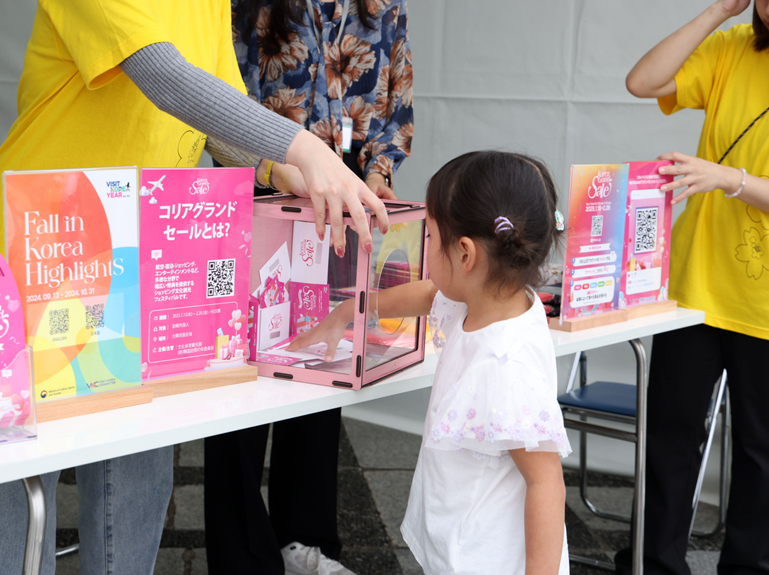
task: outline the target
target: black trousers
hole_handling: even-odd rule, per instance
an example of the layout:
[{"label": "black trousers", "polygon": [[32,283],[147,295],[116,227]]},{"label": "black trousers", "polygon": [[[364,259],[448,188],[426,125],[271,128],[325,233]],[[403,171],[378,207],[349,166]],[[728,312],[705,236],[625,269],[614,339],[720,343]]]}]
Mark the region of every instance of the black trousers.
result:
[{"label": "black trousers", "polygon": [[342,547],[337,532],[337,472],[341,409],[336,409],[274,423],[270,462],[268,495],[269,515],[260,492],[269,425],[262,426],[207,438],[205,442],[205,527],[208,569],[211,575],[230,575],[244,573],[251,575],[283,575],[284,567],[280,549],[295,541],[310,546],[319,546],[325,556],[338,560]]},{"label": "black trousers", "polygon": [[[769,374],[769,341],[708,326],[702,325],[654,336],[648,395],[647,483],[644,538],[644,575],[689,575],[691,571],[685,561],[688,531],[692,514],[691,504],[701,461],[700,446],[706,438],[705,420],[713,388],[723,369],[727,370],[731,404],[733,449],[732,474],[725,540],[718,567],[719,575],[769,574]],[[630,573],[630,553],[617,553],[617,573]]]}]

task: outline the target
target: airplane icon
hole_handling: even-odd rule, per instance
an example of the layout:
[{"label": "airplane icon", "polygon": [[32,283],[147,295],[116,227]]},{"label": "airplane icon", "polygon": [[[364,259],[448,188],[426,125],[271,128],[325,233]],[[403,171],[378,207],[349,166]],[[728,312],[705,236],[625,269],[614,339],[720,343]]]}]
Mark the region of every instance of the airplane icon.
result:
[{"label": "airplane icon", "polygon": [[142,186],[140,193],[141,196],[153,195],[153,192],[157,189],[164,191],[162,182],[166,176],[162,175],[157,181],[149,181],[148,183],[152,185],[152,188],[148,190],[145,186]]}]

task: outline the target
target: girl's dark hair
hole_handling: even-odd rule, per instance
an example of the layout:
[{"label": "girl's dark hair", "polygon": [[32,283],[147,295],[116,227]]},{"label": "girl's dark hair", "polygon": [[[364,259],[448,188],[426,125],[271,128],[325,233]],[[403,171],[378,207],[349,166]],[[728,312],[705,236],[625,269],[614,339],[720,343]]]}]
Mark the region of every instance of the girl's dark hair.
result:
[{"label": "girl's dark hair", "polygon": [[[269,44],[276,44],[280,41],[288,43],[292,24],[297,26],[303,23],[306,10],[306,0],[273,0],[271,7],[269,32],[265,39]],[[266,5],[267,0],[239,0],[236,8],[237,20],[241,23],[239,32],[247,39],[255,27],[260,9]],[[367,28],[373,29],[372,18],[376,15],[369,13],[366,0],[355,0],[358,16],[362,24]]]},{"label": "girl's dark hair", "polygon": [[[452,245],[462,237],[468,237],[481,242],[488,255],[489,267],[486,285],[496,290],[498,294],[515,292],[527,285],[537,287],[542,281],[540,268],[547,258],[560,235],[556,227],[557,193],[552,178],[544,164],[539,160],[520,154],[495,151],[481,151],[464,154],[444,165],[429,181],[426,198],[427,212],[437,225],[440,236],[442,252],[447,255]],[[513,224],[513,229],[502,229],[497,233],[495,219],[505,217]]]},{"label": "girl's dark hair", "polygon": [[757,5],[754,2],[753,26],[754,36],[754,49],[759,52],[769,49],[769,30],[760,17],[758,13]]}]

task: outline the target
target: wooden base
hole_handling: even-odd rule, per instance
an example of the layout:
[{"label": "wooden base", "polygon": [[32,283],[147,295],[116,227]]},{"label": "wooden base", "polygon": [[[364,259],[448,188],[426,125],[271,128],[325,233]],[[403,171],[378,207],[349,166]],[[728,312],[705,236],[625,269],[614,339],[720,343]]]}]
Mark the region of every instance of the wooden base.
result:
[{"label": "wooden base", "polygon": [[152,389],[140,385],[135,387],[120,390],[98,393],[91,395],[59,399],[37,404],[36,408],[37,422],[41,423],[125,407],[142,404],[151,403],[153,396]]},{"label": "wooden base", "polygon": [[638,305],[624,308],[628,315],[628,319],[633,319],[661,313],[673,311],[678,307],[676,300],[664,300],[666,301],[653,302],[651,303]]},{"label": "wooden base", "polygon": [[143,386],[154,391],[154,397],[161,397],[194,391],[253,381],[257,379],[258,368],[253,365],[242,366],[171,377],[159,379],[153,379],[143,382]]},{"label": "wooden base", "polygon": [[551,318],[549,325],[550,329],[571,332],[575,332],[622,322],[628,319],[627,314],[625,310],[616,310],[609,312],[595,315],[580,317],[568,320],[564,320],[563,325],[559,325],[559,318]]},{"label": "wooden base", "polygon": [[563,325],[559,325],[559,318],[550,318],[549,325],[550,329],[571,332],[581,331],[586,329],[619,323],[630,319],[634,319],[651,315],[673,311],[677,308],[677,301],[673,300],[664,300],[666,301],[654,302],[647,304],[638,305],[592,316],[580,317],[564,321]]}]

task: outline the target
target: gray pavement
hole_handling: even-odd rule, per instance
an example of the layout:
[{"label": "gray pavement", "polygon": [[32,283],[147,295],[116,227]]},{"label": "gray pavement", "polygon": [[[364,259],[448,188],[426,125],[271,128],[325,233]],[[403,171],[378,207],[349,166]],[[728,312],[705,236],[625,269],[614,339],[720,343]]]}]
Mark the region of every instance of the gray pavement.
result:
[{"label": "gray pavement", "polygon": [[[342,563],[360,575],[422,575],[422,570],[404,543],[399,529],[406,507],[412,477],[420,445],[420,437],[359,421],[345,418],[340,442],[339,497],[339,533],[344,546]],[[196,441],[175,446],[175,486],[154,575],[207,575],[204,538],[203,495],[203,441]],[[580,501],[577,474],[567,469],[564,473],[567,489],[567,529],[571,551],[603,560],[611,559],[615,551],[629,544],[629,525],[598,518],[590,513]],[[600,507],[619,512],[629,512],[632,500],[632,482],[624,478],[593,473],[589,474],[590,496]],[[77,496],[74,474],[71,470],[63,472],[57,495],[58,513],[57,546],[62,547],[77,542]],[[709,539],[692,539],[688,560],[695,575],[714,575],[723,534]],[[61,575],[78,574],[79,558],[74,554],[59,559],[56,572]],[[715,523],[716,508],[702,503],[698,515],[698,526],[706,527]],[[575,575],[607,572],[573,564],[571,571]],[[261,491],[266,496],[266,484]]]}]

